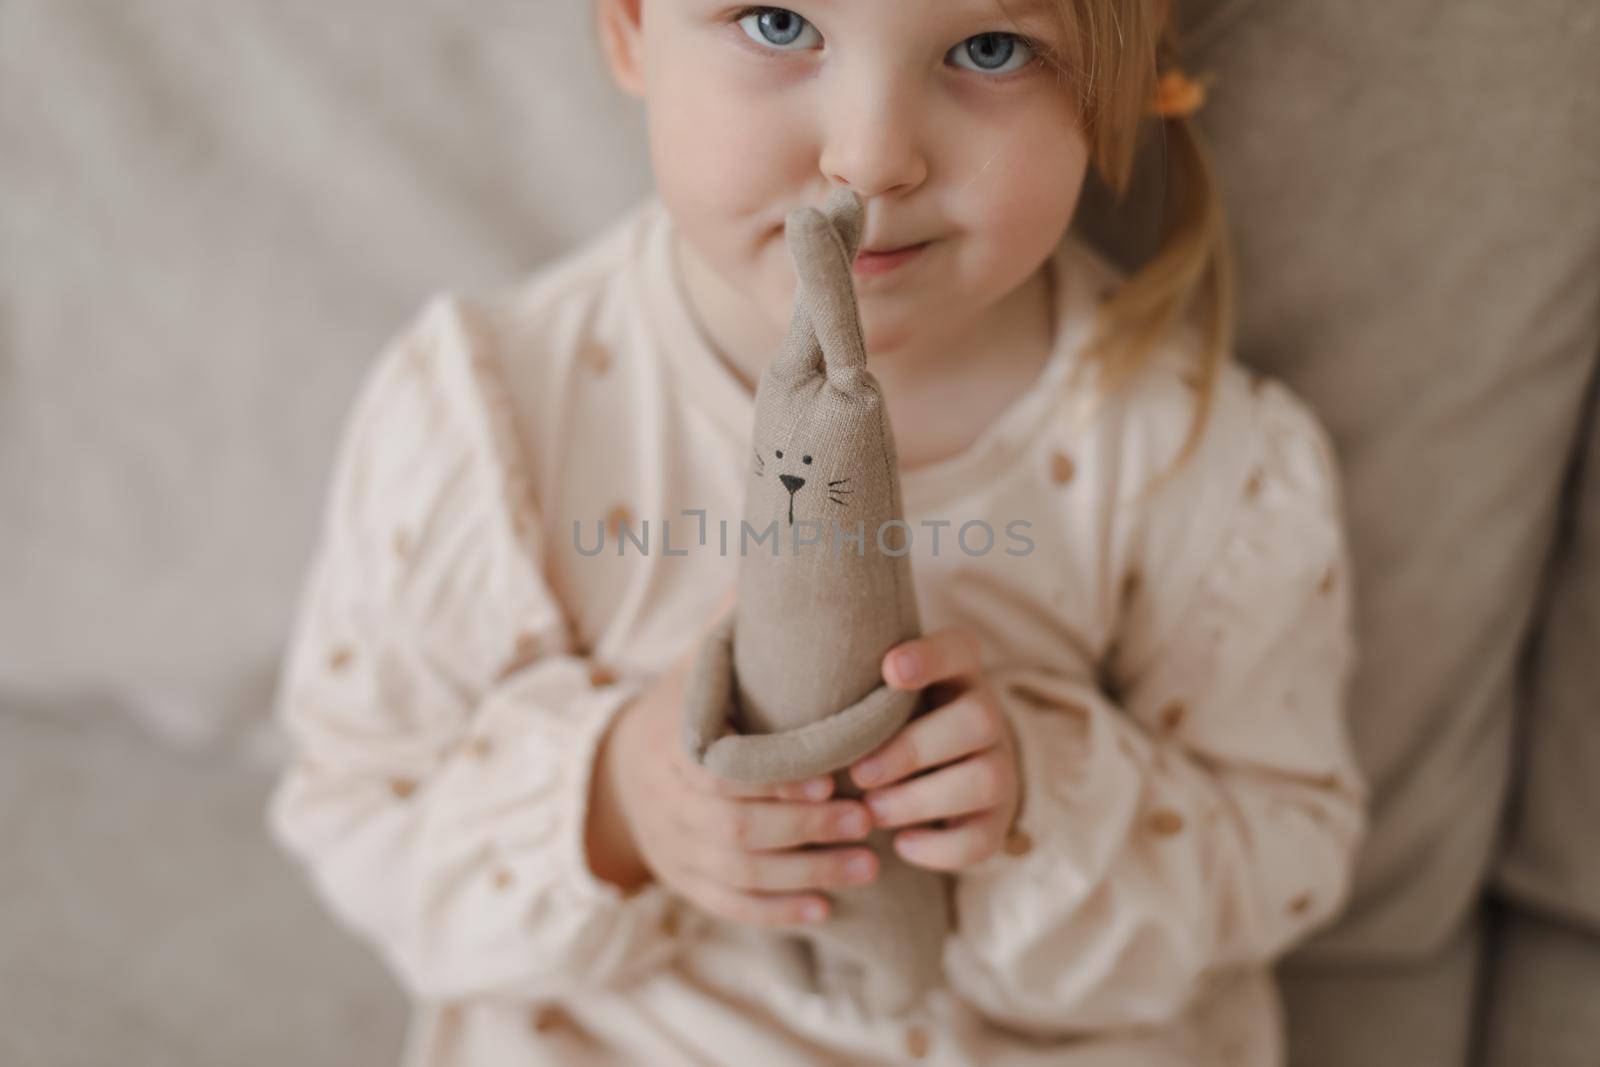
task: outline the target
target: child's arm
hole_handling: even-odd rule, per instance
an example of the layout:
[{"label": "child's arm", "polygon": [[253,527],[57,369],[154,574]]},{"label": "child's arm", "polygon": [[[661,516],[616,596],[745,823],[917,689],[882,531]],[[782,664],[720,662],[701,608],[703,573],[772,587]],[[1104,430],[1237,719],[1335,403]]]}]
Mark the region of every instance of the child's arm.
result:
[{"label": "child's arm", "polygon": [[1222,484],[1202,479],[1152,512],[1129,561],[1147,575],[1128,600],[1117,696],[1106,696],[1086,664],[1069,671],[1012,670],[989,675],[1018,736],[1024,792],[1017,826],[1027,840],[963,872],[956,893],[958,924],[945,957],[951,985],[998,1022],[1046,1035],[1169,1020],[1184,1010],[1209,976],[1237,965],[1265,964],[1329,918],[1345,899],[1364,822],[1364,790],[1349,749],[1344,718],[1347,683],[1354,663],[1351,582],[1333,451],[1312,415],[1287,391],[1271,383],[1238,403],[1251,426],[1241,446],[1212,451],[1216,470],[1238,471]]},{"label": "child's arm", "polygon": [[677,942],[665,892],[653,884],[630,896],[594,875],[586,859],[585,834],[594,751],[614,715],[640,688],[639,679],[613,679],[572,648],[563,612],[541,576],[542,536],[501,385],[484,348],[492,341],[474,304],[450,296],[436,300],[389,345],[363,385],[343,433],[313,563],[303,589],[278,694],[277,714],[293,741],[293,759],[271,800],[270,825],[280,844],[304,862],[329,909],[375,944],[413,994],[431,999],[493,993],[529,997],[623,980],[661,963]]}]

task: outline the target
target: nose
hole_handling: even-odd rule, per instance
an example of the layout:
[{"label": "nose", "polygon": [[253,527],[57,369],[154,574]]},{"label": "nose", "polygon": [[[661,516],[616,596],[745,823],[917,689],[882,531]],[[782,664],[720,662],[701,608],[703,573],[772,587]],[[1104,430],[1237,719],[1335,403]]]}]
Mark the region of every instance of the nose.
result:
[{"label": "nose", "polygon": [[791,495],[804,485],[805,480],[797,476],[786,474],[782,474],[779,479],[789,491]]},{"label": "nose", "polygon": [[921,141],[920,124],[915,105],[919,86],[911,76],[891,71],[840,78],[841,93],[831,100],[819,165],[830,183],[848,185],[864,198],[909,192],[925,182],[929,168]]}]

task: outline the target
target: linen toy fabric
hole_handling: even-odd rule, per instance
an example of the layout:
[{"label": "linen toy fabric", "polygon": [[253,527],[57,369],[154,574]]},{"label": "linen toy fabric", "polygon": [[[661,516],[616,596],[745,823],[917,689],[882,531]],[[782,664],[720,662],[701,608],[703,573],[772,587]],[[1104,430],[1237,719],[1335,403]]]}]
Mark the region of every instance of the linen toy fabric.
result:
[{"label": "linen toy fabric", "polygon": [[[834,772],[838,797],[860,797],[847,766],[891,738],[922,706],[922,694],[889,688],[881,679],[881,659],[892,646],[920,634],[894,440],[879,385],[869,370],[850,271],[864,226],[862,202],[853,191],[840,187],[821,210],[800,207],[788,215],[784,232],[799,278],[793,316],[785,344],[758,384],[740,547],[738,604],[703,644],[687,692],[682,742],[694,759],[720,777],[774,783]],[[817,988],[845,992],[873,1011],[900,1014],[938,981],[949,912],[947,876],[908,865],[894,852],[892,829],[874,829],[864,843],[878,856],[880,874],[870,886],[831,891],[834,911],[823,925],[796,935],[807,943]]]}]

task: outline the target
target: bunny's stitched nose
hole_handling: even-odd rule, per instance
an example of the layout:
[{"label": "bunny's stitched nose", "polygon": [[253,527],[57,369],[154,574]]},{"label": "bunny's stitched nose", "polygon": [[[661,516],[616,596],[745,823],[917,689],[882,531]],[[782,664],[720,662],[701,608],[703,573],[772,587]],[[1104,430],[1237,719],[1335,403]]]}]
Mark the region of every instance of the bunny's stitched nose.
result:
[{"label": "bunny's stitched nose", "polygon": [[780,480],[792,495],[794,493],[805,484],[805,480],[797,476],[786,474],[781,474]]}]

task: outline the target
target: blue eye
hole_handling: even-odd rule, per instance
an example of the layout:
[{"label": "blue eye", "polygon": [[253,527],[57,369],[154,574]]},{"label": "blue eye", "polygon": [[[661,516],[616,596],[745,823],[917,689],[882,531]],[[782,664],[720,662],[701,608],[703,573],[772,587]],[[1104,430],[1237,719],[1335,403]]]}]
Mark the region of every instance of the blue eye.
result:
[{"label": "blue eye", "polygon": [[[953,48],[949,54],[957,65],[983,73],[996,74],[1011,73],[1024,67],[1034,56],[1033,50],[1022,38],[1008,32],[989,32],[970,37]],[[961,62],[964,57],[974,65],[968,65]]]},{"label": "blue eye", "polygon": [[738,18],[739,25],[752,40],[759,44],[779,50],[800,50],[820,44],[821,39],[814,26],[797,14],[784,8],[765,7],[752,9]]}]

